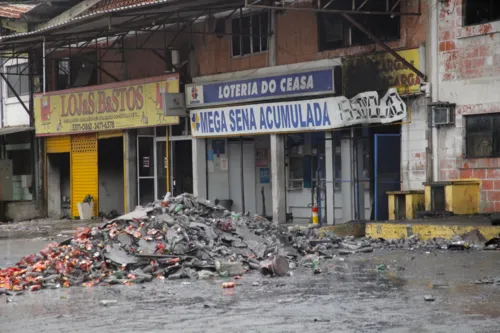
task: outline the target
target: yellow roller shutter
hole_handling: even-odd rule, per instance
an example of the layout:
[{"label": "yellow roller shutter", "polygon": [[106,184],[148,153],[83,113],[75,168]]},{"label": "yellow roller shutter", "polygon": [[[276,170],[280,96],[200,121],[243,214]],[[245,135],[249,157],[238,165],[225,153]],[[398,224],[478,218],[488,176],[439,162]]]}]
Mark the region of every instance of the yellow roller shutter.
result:
[{"label": "yellow roller shutter", "polygon": [[91,134],[85,135],[72,136],[71,141],[71,212],[72,216],[79,216],[77,203],[82,201],[87,194],[91,194],[94,199],[94,210],[93,215],[97,217],[98,209],[98,143],[96,134]]},{"label": "yellow roller shutter", "polygon": [[46,145],[46,153],[66,153],[71,151],[71,137],[69,136],[57,136],[55,137],[48,137],[45,139]]}]

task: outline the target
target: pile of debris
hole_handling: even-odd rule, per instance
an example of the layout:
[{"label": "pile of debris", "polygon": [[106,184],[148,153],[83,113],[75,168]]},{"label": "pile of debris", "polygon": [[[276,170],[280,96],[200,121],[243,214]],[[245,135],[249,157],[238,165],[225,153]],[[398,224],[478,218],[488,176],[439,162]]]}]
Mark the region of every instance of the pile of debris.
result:
[{"label": "pile of debris", "polygon": [[73,238],[61,243],[50,243],[40,253],[24,257],[16,266],[0,270],[0,290],[38,290],[44,288],[57,288],[78,285],[89,286],[107,284],[130,284],[147,282],[155,278],[165,279],[206,278],[217,275],[222,277],[237,276],[253,269],[260,269],[264,274],[283,275],[288,274],[288,260],[296,260],[302,251],[284,252],[279,240],[294,238],[268,220],[258,216],[239,215],[203,201],[198,201],[192,194],[184,194],[173,198],[166,196],[164,200],[159,201],[93,228],[85,227],[78,228]]}]

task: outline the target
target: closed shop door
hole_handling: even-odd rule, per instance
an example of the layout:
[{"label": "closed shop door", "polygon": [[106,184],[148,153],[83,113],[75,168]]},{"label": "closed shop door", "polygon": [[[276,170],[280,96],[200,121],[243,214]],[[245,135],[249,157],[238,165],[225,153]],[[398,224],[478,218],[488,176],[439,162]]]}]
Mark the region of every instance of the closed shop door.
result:
[{"label": "closed shop door", "polygon": [[45,143],[46,141],[46,153],[69,153],[71,150],[71,137],[69,136],[58,136],[56,137],[47,137]]},{"label": "closed shop door", "polygon": [[98,144],[96,134],[91,134],[85,135],[72,136],[71,141],[71,216],[79,216],[77,203],[82,202],[86,195],[89,194],[93,196],[94,202],[93,216],[97,216],[98,211]]},{"label": "closed shop door", "polygon": [[[250,210],[252,213],[256,213],[256,177],[255,154],[255,146],[254,142],[249,142],[229,141],[228,147],[229,159],[229,189],[230,197],[233,201],[232,209],[234,212],[243,213]],[[241,155],[243,152],[243,159],[241,159]]]}]

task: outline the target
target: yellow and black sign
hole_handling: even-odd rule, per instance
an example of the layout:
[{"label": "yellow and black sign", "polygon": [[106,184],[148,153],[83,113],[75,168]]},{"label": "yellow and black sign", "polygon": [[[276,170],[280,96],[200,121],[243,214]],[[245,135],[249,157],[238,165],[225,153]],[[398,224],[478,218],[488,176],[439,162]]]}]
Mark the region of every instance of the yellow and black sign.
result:
[{"label": "yellow and black sign", "polygon": [[140,80],[128,81],[112,84],[80,88],[35,95],[34,102],[35,126],[37,136],[59,135],[105,131],[154,126],[179,124],[179,117],[164,115],[163,106],[163,93],[168,92],[175,93],[179,92],[179,79],[177,73],[165,76]]},{"label": "yellow and black sign", "polygon": [[[344,72],[343,77],[344,94],[351,97],[356,94],[361,92],[377,90],[386,90],[389,88],[397,88],[400,95],[404,95],[420,93],[421,78],[402,62],[389,53],[382,53],[377,54],[357,57],[345,58],[343,62],[343,68]],[[421,70],[420,65],[420,60],[419,49],[411,49],[396,52],[402,57],[418,69]]]}]

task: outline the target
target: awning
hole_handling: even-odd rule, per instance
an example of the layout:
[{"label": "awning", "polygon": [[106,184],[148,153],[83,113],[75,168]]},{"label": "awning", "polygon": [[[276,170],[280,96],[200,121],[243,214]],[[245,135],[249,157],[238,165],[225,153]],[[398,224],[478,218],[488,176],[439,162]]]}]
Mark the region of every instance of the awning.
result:
[{"label": "awning", "polygon": [[10,127],[6,127],[0,128],[0,136],[12,134],[21,132],[30,131],[34,131],[35,129],[34,127],[24,126],[12,126]]},{"label": "awning", "polygon": [[25,52],[34,48],[40,48],[43,40],[48,48],[61,44],[65,39],[72,38],[80,41],[89,40],[109,35],[110,36],[147,27],[166,25],[174,25],[178,28],[182,27],[182,23],[197,17],[214,14],[244,7],[244,0],[118,0],[106,0],[78,16],[69,19],[52,26],[48,26],[37,30],[0,36],[0,52]]}]

